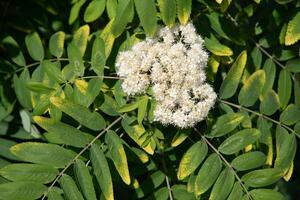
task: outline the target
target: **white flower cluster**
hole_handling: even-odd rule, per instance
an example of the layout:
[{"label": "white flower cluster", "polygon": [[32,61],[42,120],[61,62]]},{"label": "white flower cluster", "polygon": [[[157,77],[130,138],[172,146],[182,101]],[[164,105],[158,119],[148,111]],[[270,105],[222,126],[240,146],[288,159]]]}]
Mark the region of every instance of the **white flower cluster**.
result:
[{"label": "white flower cluster", "polygon": [[171,29],[167,27],[161,28],[155,38],[148,38],[144,41],[140,42],[133,46],[131,50],[127,51],[121,52],[117,58],[116,67],[118,75],[124,78],[122,88],[127,95],[134,95],[144,93],[149,86],[152,86],[154,97],[157,103],[154,113],[154,120],[159,121],[163,124],[172,124],[182,128],[191,127],[196,123],[204,119],[215,102],[216,95],[211,86],[205,83],[206,76],[204,67],[205,68],[207,64],[208,54],[203,48],[203,39],[197,34],[193,25],[190,23],[186,25],[178,25]]}]

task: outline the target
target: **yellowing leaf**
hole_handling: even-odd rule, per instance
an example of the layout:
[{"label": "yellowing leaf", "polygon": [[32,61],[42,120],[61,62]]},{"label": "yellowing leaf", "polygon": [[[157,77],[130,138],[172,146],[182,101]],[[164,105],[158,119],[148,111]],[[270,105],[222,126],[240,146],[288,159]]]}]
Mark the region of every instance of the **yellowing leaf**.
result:
[{"label": "yellowing leaf", "polygon": [[249,77],[245,82],[239,94],[238,99],[239,103],[244,106],[252,106],[257,100],[263,89],[263,87],[265,83],[265,72],[262,70],[258,70]]},{"label": "yellowing leaf", "polygon": [[289,21],[286,34],[285,37],[285,44],[287,45],[291,45],[297,42],[300,38],[300,14],[299,11],[291,21]]},{"label": "yellowing leaf", "polygon": [[243,50],[234,63],[231,67],[224,81],[223,81],[221,86],[220,89],[219,95],[221,99],[225,99],[229,98],[235,94],[237,89],[244,70],[246,64],[247,58],[247,52]]},{"label": "yellowing leaf", "polygon": [[228,138],[219,146],[218,150],[222,153],[228,155],[233,154],[241,150],[247,146],[255,142],[260,136],[260,131],[257,129],[251,128],[253,129],[245,129],[238,132],[234,134]]},{"label": "yellowing leaf", "polygon": [[178,169],[177,176],[179,180],[183,180],[185,178],[195,171],[195,170],[201,163],[205,158],[208,151],[208,148],[205,142],[203,141],[199,141],[194,144],[186,151],[181,160]]},{"label": "yellowing leaf", "polygon": [[87,46],[88,37],[90,32],[90,29],[88,25],[83,25],[85,26],[80,27],[75,33],[73,37],[72,43],[76,44],[75,45],[79,50],[81,56],[82,58],[84,54]]},{"label": "yellowing leaf", "polygon": [[222,167],[222,163],[218,155],[214,153],[209,156],[203,164],[199,171],[195,181],[195,185],[194,192],[196,196],[199,196],[207,191],[214,183],[218,177],[220,172],[221,172]]},{"label": "yellowing leaf", "polygon": [[192,0],[176,0],[177,6],[177,15],[180,22],[180,23],[184,25],[187,24],[188,21],[190,16],[192,4]]},{"label": "yellowing leaf", "polygon": [[128,166],[127,159],[124,148],[123,149],[122,141],[117,134],[113,131],[109,130],[105,136],[106,143],[108,144],[108,148],[113,161],[115,166],[123,181],[128,185],[131,183],[129,171]]},{"label": "yellowing leaf", "polygon": [[158,3],[161,15],[163,21],[168,27],[172,27],[174,24],[176,16],[176,1],[174,0],[158,0]]},{"label": "yellowing leaf", "polygon": [[229,56],[233,55],[233,54],[232,50],[228,47],[222,44],[214,37],[210,38],[212,39],[206,38],[205,39],[205,46],[209,51],[218,56]]},{"label": "yellowing leaf", "polygon": [[58,32],[57,32],[50,37],[49,43],[49,47],[50,53],[54,56],[58,57],[58,58],[62,56],[64,48],[65,33],[61,31],[60,31]]},{"label": "yellowing leaf", "polygon": [[61,98],[57,97],[51,97],[50,100],[52,104],[62,111],[76,120],[82,125],[87,127],[93,130],[99,130],[103,129],[106,125],[104,118],[98,113],[96,112],[92,112],[87,108],[83,106]]}]

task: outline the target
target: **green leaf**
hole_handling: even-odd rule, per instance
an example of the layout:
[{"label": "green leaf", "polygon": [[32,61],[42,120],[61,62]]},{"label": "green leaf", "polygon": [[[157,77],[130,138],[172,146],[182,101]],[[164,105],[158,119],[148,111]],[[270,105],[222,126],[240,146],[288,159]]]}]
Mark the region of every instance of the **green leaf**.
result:
[{"label": "green leaf", "polygon": [[0,184],[0,199],[7,200],[30,200],[37,199],[42,196],[42,195],[47,189],[47,187],[39,183],[31,182],[26,182],[11,182]]},{"label": "green leaf", "polygon": [[135,6],[140,20],[141,24],[145,31],[148,35],[152,36],[156,33],[157,25],[156,12],[156,8],[154,0],[148,0],[142,1],[138,0],[134,0]]},{"label": "green leaf", "polygon": [[99,18],[102,14],[103,13],[105,8],[106,0],[94,0],[90,2],[85,11],[84,16],[84,21],[88,23],[92,22]]},{"label": "green leaf", "polygon": [[263,69],[265,72],[265,82],[260,98],[261,100],[267,93],[267,92],[273,88],[273,86],[276,74],[276,67],[274,63],[271,59],[267,59],[263,67]]},{"label": "green leaf", "polygon": [[55,89],[47,86],[46,84],[38,82],[36,82],[30,81],[26,83],[27,88],[31,90],[33,92],[35,92],[41,94],[48,94],[54,91],[55,91]]},{"label": "green leaf", "polygon": [[59,141],[64,144],[76,147],[82,148],[86,146],[94,137],[91,135],[83,132],[71,126],[64,123],[60,122],[55,123],[52,119],[38,116],[36,116],[33,118],[36,123],[44,129],[50,133],[46,133],[45,138],[52,137],[58,138]]},{"label": "green leaf", "polygon": [[79,50],[81,57],[83,57],[87,46],[88,36],[89,38],[90,29],[88,25],[83,25],[85,26],[80,27],[75,33],[73,37],[72,43],[76,44],[75,45]]},{"label": "green leaf", "polygon": [[101,76],[99,77],[102,81],[103,77],[102,77],[104,74],[104,68],[106,60],[105,53],[105,44],[102,38],[101,37],[97,37],[94,42],[93,44],[92,51],[91,63],[91,67],[98,76]]},{"label": "green leaf", "polygon": [[259,151],[252,151],[254,152],[250,152],[237,156],[231,163],[231,164],[235,169],[239,171],[243,171],[252,169],[257,168],[265,164],[266,160],[266,158],[265,154]]},{"label": "green leaf", "polygon": [[184,154],[181,160],[178,168],[177,177],[180,180],[182,180],[188,176],[196,170],[196,169],[201,163],[205,158],[207,154],[208,150],[208,148],[205,142],[203,141],[198,141],[189,148]]},{"label": "green leaf", "polygon": [[174,24],[176,16],[176,1],[174,0],[158,0],[159,10],[160,8],[161,17],[163,21],[168,27],[172,27]]},{"label": "green leaf", "polygon": [[83,5],[86,1],[87,0],[80,0],[78,1],[73,5],[71,9],[69,18],[68,22],[69,24],[73,24],[78,17],[80,10]]},{"label": "green leaf", "polygon": [[103,129],[106,125],[104,118],[98,113],[96,112],[92,112],[87,108],[78,104],[76,104],[70,101],[56,97],[51,97],[50,100],[52,104],[65,113],[73,118],[77,121],[82,125],[87,127],[93,130],[99,130]]},{"label": "green leaf", "polygon": [[247,58],[247,52],[245,51],[243,51],[238,57],[232,66],[227,74],[226,78],[224,80],[221,85],[219,95],[221,99],[226,99],[231,97],[235,94],[237,89],[244,70],[246,64]]},{"label": "green leaf", "polygon": [[175,147],[179,145],[191,134],[191,130],[189,129],[185,130],[178,130],[172,140],[171,145],[173,147]]},{"label": "green leaf", "polygon": [[292,125],[296,123],[296,122],[300,120],[300,110],[295,104],[291,104],[287,106],[285,110],[281,113],[280,118],[280,122],[282,122],[284,124],[288,125]]},{"label": "green leaf", "polygon": [[287,171],[294,159],[296,153],[297,145],[295,135],[289,134],[283,127],[277,126],[276,131],[276,155],[275,164],[274,166],[283,170],[283,171]]},{"label": "green leaf", "polygon": [[48,200],[64,200],[62,196],[61,197],[62,190],[55,187],[53,187],[49,192],[47,196],[48,198]]},{"label": "green leaf", "polygon": [[[72,43],[68,46],[67,51],[69,60],[69,64],[70,68],[72,71],[72,75],[75,74],[73,75],[79,76],[83,76],[85,68],[84,63],[80,54],[80,52],[77,46],[73,43]],[[67,69],[66,66],[63,71]],[[66,75],[65,77],[67,77]]]},{"label": "green leaf", "polygon": [[25,40],[26,46],[28,50],[29,54],[34,60],[39,61],[43,60],[44,56],[44,50],[42,42],[38,34],[39,33],[34,32],[26,36]]},{"label": "green leaf", "polygon": [[93,144],[90,150],[90,156],[93,168],[94,174],[95,175],[99,185],[103,194],[107,200],[113,200],[114,198],[113,185],[109,168],[107,161],[102,151],[99,146]]},{"label": "green leaf", "polygon": [[251,128],[253,129],[245,129],[238,132],[228,138],[219,146],[218,150],[222,153],[228,155],[233,154],[241,150],[247,146],[255,142],[260,136],[260,131],[257,129]]},{"label": "green leaf", "polygon": [[253,61],[254,67],[255,69],[259,69],[261,68],[262,58],[262,54],[259,48],[258,47],[254,47],[253,51],[251,53],[252,63]]},{"label": "green leaf", "polygon": [[117,111],[117,107],[118,107],[117,103],[113,98],[108,95],[104,94],[104,101],[99,108],[106,114],[112,116],[119,116],[119,113]]},{"label": "green leaf", "polygon": [[20,66],[25,66],[26,64],[26,62],[23,54],[18,44],[13,37],[9,36],[6,36],[6,37],[2,39],[2,43],[7,51],[9,56],[14,63]]},{"label": "green leaf", "polygon": [[232,131],[241,123],[244,118],[244,114],[242,113],[227,113],[229,114],[225,114],[218,118],[216,123],[212,128],[211,137],[219,137],[224,135]]},{"label": "green leaf", "polygon": [[299,123],[298,121],[294,127],[295,133],[298,137],[300,134],[300,122]]},{"label": "green leaf", "polygon": [[226,199],[229,200],[235,200],[242,199],[243,193],[242,187],[241,186],[239,182],[236,182],[234,185],[232,190],[228,198]]},{"label": "green leaf", "polygon": [[234,183],[235,178],[233,173],[232,169],[228,168],[225,168],[220,174],[216,182],[213,187],[210,195],[209,200],[225,200],[226,198],[229,194],[230,193]]},{"label": "green leaf", "polygon": [[297,42],[300,38],[300,13],[297,13],[293,19],[289,21],[287,28],[286,34],[285,37],[285,45],[291,45]]},{"label": "green leaf", "polygon": [[145,95],[139,100],[138,105],[138,123],[141,124],[146,114],[148,102],[148,97],[149,96]]},{"label": "green leaf", "polygon": [[74,165],[74,170],[76,178],[77,181],[80,189],[86,200],[97,200],[95,191],[92,179],[92,177],[89,172],[88,168],[82,160],[76,160],[75,164]]},{"label": "green leaf", "polygon": [[118,4],[117,0],[109,0],[107,1],[106,2],[106,11],[108,15],[109,19],[112,19],[116,17],[117,8],[117,4]]},{"label": "green leaf", "polygon": [[190,16],[192,5],[192,0],[176,0],[177,6],[177,15],[179,20],[182,25],[188,24],[187,23],[188,21]]},{"label": "green leaf", "polygon": [[196,196],[199,196],[204,193],[214,184],[220,173],[222,168],[222,163],[218,155],[214,153],[215,154],[211,154],[206,160],[200,169],[196,178],[194,192]]},{"label": "green leaf", "polygon": [[280,73],[279,75],[278,86],[278,94],[280,102],[280,104],[281,108],[285,108],[288,104],[291,96],[292,88],[292,82],[290,74],[287,70],[283,69]]},{"label": "green leaf", "polygon": [[51,166],[58,168],[62,168],[66,166],[76,155],[73,151],[67,150],[57,145],[51,144],[32,142],[27,142],[25,143],[21,143],[17,144],[10,149],[13,154],[22,160],[29,162]]},{"label": "green leaf", "polygon": [[34,164],[25,164],[21,163],[19,164],[13,164],[7,165],[4,167],[0,169],[0,175],[5,178],[12,181],[30,181],[40,183],[48,183],[54,180],[58,173],[59,173],[58,170],[53,167],[44,165]]},{"label": "green leaf", "polygon": [[64,48],[65,33],[62,31],[58,31],[60,32],[57,32],[50,37],[49,44],[49,49],[51,54],[56,57],[60,58],[62,56]]},{"label": "green leaf", "polygon": [[20,160],[10,152],[10,148],[16,144],[18,143],[15,142],[7,139],[1,138],[0,139],[0,156],[4,158],[6,158],[12,160]]},{"label": "green leaf", "polygon": [[111,29],[112,34],[115,38],[121,35],[123,32],[127,24],[130,20],[133,10],[133,0],[120,0],[117,7],[117,12],[115,13],[118,13],[114,19],[113,22]]},{"label": "green leaf", "polygon": [[300,83],[299,85],[300,80],[300,76],[298,75],[299,76],[295,76],[295,78],[293,82],[294,84],[293,83],[294,89],[294,101],[296,105],[300,108]]},{"label": "green leaf", "polygon": [[131,183],[127,160],[127,159],[124,148],[123,149],[122,141],[117,134],[113,131],[109,130],[105,136],[105,140],[108,145],[108,149],[110,153],[114,164],[119,174],[124,182],[125,183],[128,185]]},{"label": "green leaf", "polygon": [[139,106],[139,101],[136,101],[136,102],[128,104],[125,105],[118,109],[118,112],[122,113],[125,112],[129,112],[134,110],[138,108]]},{"label": "green leaf", "polygon": [[53,63],[52,62],[48,60],[44,60],[41,64],[43,69],[46,72],[50,79],[54,80],[58,83],[62,83],[66,82],[65,78],[63,76],[61,71],[58,67],[58,66]]},{"label": "green leaf", "polygon": [[65,174],[60,178],[60,185],[64,192],[64,197],[65,195],[66,200],[84,200],[81,193],[80,192],[77,187],[76,184],[73,179],[69,176]]},{"label": "green leaf", "polygon": [[[274,190],[268,189],[254,189],[249,192],[253,199],[258,200],[285,200],[286,198],[280,193]],[[243,200],[247,200],[249,198],[245,195],[243,198]]]},{"label": "green leaf", "polygon": [[24,108],[28,108],[28,109],[32,108],[31,97],[30,91],[26,86],[26,84],[29,80],[30,82],[30,75],[28,69],[24,69],[19,78],[15,73],[13,78],[14,88],[18,101]]},{"label": "green leaf", "polygon": [[238,99],[239,103],[244,106],[251,106],[255,103],[262,91],[265,81],[265,74],[264,70],[258,70],[250,76],[245,82],[239,94]]},{"label": "green leaf", "polygon": [[268,168],[266,169],[261,169],[249,172],[242,177],[242,179],[245,183],[248,186],[256,188],[260,187],[264,187],[272,184],[277,182],[283,175],[281,170],[274,168]]},{"label": "green leaf", "polygon": [[205,46],[209,51],[215,55],[220,56],[229,56],[233,55],[233,51],[228,47],[220,43],[216,38],[212,37],[211,39],[207,38],[205,38]]},{"label": "green leaf", "polygon": [[260,112],[266,115],[272,115],[279,109],[280,105],[279,98],[277,94],[276,94],[274,90],[269,90],[262,99],[260,106]]},{"label": "green leaf", "polygon": [[286,64],[286,70],[290,72],[299,73],[300,71],[300,59],[295,59],[293,60],[289,60]]}]

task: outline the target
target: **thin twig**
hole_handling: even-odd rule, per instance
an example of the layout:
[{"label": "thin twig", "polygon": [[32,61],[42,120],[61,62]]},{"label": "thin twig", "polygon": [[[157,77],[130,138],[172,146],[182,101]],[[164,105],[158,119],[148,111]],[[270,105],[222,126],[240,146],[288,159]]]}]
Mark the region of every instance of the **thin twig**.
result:
[{"label": "thin twig", "polygon": [[172,189],[171,189],[168,176],[166,174],[166,182],[169,194],[169,196],[170,200],[173,200],[172,191]]},{"label": "thin twig", "polygon": [[296,133],[296,131],[284,124],[283,124],[279,121],[273,119],[265,115],[263,115],[263,114],[252,110],[244,107],[243,106],[232,103],[225,100],[223,100],[219,99],[219,101],[230,106],[237,108],[241,110],[243,110],[254,114],[265,119],[274,123],[286,129],[292,133],[295,133],[298,138],[300,134],[298,133]]},{"label": "thin twig", "polygon": [[234,174],[234,175],[245,192],[248,197],[248,199],[252,200],[253,199],[249,192],[240,178],[232,166],[226,159],[213,145],[214,144],[211,144],[207,138],[203,135],[195,128],[194,127],[195,132],[199,134],[200,136],[209,146],[221,159],[232,171]]},{"label": "thin twig", "polygon": [[72,159],[66,166],[58,175],[49,187],[47,191],[44,194],[42,198],[42,200],[44,200],[50,191],[59,180],[66,171],[81,155],[98,139],[113,126],[121,120],[123,116],[121,116],[118,118],[109,125],[109,126],[104,129],[90,142]]}]

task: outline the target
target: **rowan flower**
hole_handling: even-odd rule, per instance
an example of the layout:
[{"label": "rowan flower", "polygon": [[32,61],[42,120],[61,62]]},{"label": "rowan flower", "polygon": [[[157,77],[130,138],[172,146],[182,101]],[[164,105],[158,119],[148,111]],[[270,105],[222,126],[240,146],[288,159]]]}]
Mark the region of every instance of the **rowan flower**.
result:
[{"label": "rowan flower", "polygon": [[148,38],[144,41],[140,42],[133,46],[131,50],[121,52],[117,58],[116,64],[116,68],[118,75],[124,78],[122,88],[127,95],[132,96],[139,94],[145,93],[148,87],[152,87],[153,95],[156,101],[156,107],[154,111],[154,120],[166,124],[172,124],[181,128],[192,127],[198,122],[204,119],[213,105],[217,96],[210,85],[204,82],[206,79],[205,68],[207,64],[208,56],[207,52],[203,48],[203,39],[197,34],[193,25],[190,23],[186,25],[178,25],[171,29],[167,27],[160,28],[156,36],[152,38]]}]

